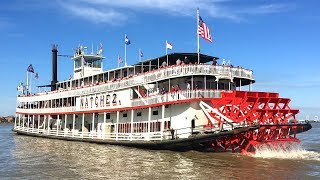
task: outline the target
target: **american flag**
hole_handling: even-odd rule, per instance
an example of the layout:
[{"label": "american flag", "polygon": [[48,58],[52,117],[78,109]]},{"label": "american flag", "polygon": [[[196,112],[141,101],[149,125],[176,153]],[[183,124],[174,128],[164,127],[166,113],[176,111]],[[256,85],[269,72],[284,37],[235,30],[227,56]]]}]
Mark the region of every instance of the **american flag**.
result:
[{"label": "american flag", "polygon": [[119,55],[118,57],[118,64],[122,63],[123,62],[121,57]]},{"label": "american flag", "polygon": [[199,15],[199,21],[198,34],[202,36],[201,37],[208,41],[212,43],[213,40],[208,27]]},{"label": "american flag", "polygon": [[101,44],[100,42],[100,47],[98,52],[97,55],[101,55],[103,50],[102,42]]}]

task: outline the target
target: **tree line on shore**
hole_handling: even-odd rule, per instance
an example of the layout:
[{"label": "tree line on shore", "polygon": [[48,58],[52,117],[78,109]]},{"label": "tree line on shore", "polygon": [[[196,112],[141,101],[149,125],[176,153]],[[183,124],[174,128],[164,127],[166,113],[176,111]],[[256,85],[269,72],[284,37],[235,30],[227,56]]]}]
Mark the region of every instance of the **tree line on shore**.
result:
[{"label": "tree line on shore", "polygon": [[0,116],[0,123],[13,123],[14,121],[14,116]]}]

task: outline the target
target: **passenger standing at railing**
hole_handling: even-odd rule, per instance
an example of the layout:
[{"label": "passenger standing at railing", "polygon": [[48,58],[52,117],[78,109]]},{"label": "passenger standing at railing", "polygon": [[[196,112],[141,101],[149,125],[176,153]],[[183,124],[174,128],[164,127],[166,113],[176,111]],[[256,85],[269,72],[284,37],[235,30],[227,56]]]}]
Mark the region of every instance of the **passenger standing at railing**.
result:
[{"label": "passenger standing at railing", "polygon": [[187,97],[190,98],[191,96],[190,88],[191,86],[189,82],[187,82]]},{"label": "passenger standing at railing", "polygon": [[189,64],[189,60],[186,55],[185,58],[183,62],[186,64]]},{"label": "passenger standing at railing", "polygon": [[163,68],[167,66],[167,65],[166,61],[163,61],[161,67]]},{"label": "passenger standing at railing", "polygon": [[225,58],[224,60],[223,58],[222,65],[223,66],[227,65],[226,64]]},{"label": "passenger standing at railing", "polygon": [[173,84],[170,90],[171,95],[174,100],[175,88]]},{"label": "passenger standing at railing", "polygon": [[213,59],[212,65],[216,65],[214,66],[218,65],[216,58],[213,58]]},{"label": "passenger standing at railing", "polygon": [[181,65],[181,61],[179,57],[176,61],[176,65]]},{"label": "passenger standing at railing", "polygon": [[174,134],[175,136],[175,131],[172,127],[168,130],[171,132],[171,136],[172,140],[175,139]]},{"label": "passenger standing at railing", "polygon": [[180,95],[180,89],[181,91],[179,84],[177,84],[176,87],[175,92],[176,90],[177,98],[178,100],[180,98],[179,93]]}]

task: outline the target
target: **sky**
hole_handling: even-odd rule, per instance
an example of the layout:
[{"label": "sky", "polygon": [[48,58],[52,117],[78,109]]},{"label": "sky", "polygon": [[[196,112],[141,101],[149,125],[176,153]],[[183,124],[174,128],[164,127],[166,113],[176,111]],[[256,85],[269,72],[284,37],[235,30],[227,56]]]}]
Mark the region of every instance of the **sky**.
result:
[{"label": "sky", "polygon": [[[213,40],[213,44],[201,39],[200,44],[201,53],[212,55],[228,60],[235,66],[240,66],[253,70],[256,82],[253,86],[254,91],[279,92],[281,97],[291,98],[291,108],[300,108],[299,118],[304,118],[308,115],[312,118],[316,115],[320,116],[320,97],[317,93],[320,89],[319,62],[320,58],[320,14],[318,10],[320,2],[316,0],[179,0],[172,1],[162,0],[55,0],[48,1],[36,0],[12,0],[0,2],[0,64],[2,68],[0,72],[0,79],[2,83],[0,93],[0,115],[11,115],[15,114],[16,94],[16,89],[19,83],[26,81],[26,70],[29,64],[33,65],[34,69],[39,75],[39,80],[33,80],[34,85],[48,84],[51,80],[51,44],[58,44],[59,55],[73,55],[73,49],[80,44],[88,46],[90,51],[93,43],[95,53],[99,44],[103,43],[104,70],[116,68],[118,55],[124,57],[124,37],[126,33],[131,42],[127,49],[127,61],[129,65],[138,62],[138,48],[142,49],[144,55],[143,59],[155,58],[165,54],[165,43],[167,39],[174,47],[170,52],[196,52],[197,48],[196,33],[196,8],[199,7],[202,19],[209,26]],[[66,80],[73,72],[73,64],[70,59],[63,57],[58,57],[58,80]]]}]

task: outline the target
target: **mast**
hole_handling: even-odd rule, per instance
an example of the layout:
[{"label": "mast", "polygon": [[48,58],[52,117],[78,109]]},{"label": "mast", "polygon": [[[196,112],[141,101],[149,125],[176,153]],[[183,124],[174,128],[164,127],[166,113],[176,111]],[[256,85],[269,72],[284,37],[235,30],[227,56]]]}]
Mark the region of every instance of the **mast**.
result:
[{"label": "mast", "polygon": [[167,45],[168,43],[166,39],[166,47],[165,45],[166,50],[167,62],[167,67],[169,65],[168,60],[169,62],[168,57],[168,53],[167,48],[168,50]]},{"label": "mast", "polygon": [[138,53],[139,57],[139,62],[141,62],[141,49],[139,47],[139,55]]},{"label": "mast", "polygon": [[125,33],[125,58],[124,56],[125,60],[124,62],[125,66],[127,66],[126,57],[126,45],[127,47],[126,39],[127,37]]},{"label": "mast", "polygon": [[196,30],[197,36],[197,46],[198,60],[198,64],[200,64],[200,44],[199,33],[199,29],[198,31],[199,27],[199,8],[197,8],[197,26]]},{"label": "mast", "polygon": [[26,84],[27,96],[29,92],[29,85],[28,81],[29,77],[29,71],[27,69],[27,79]]}]

